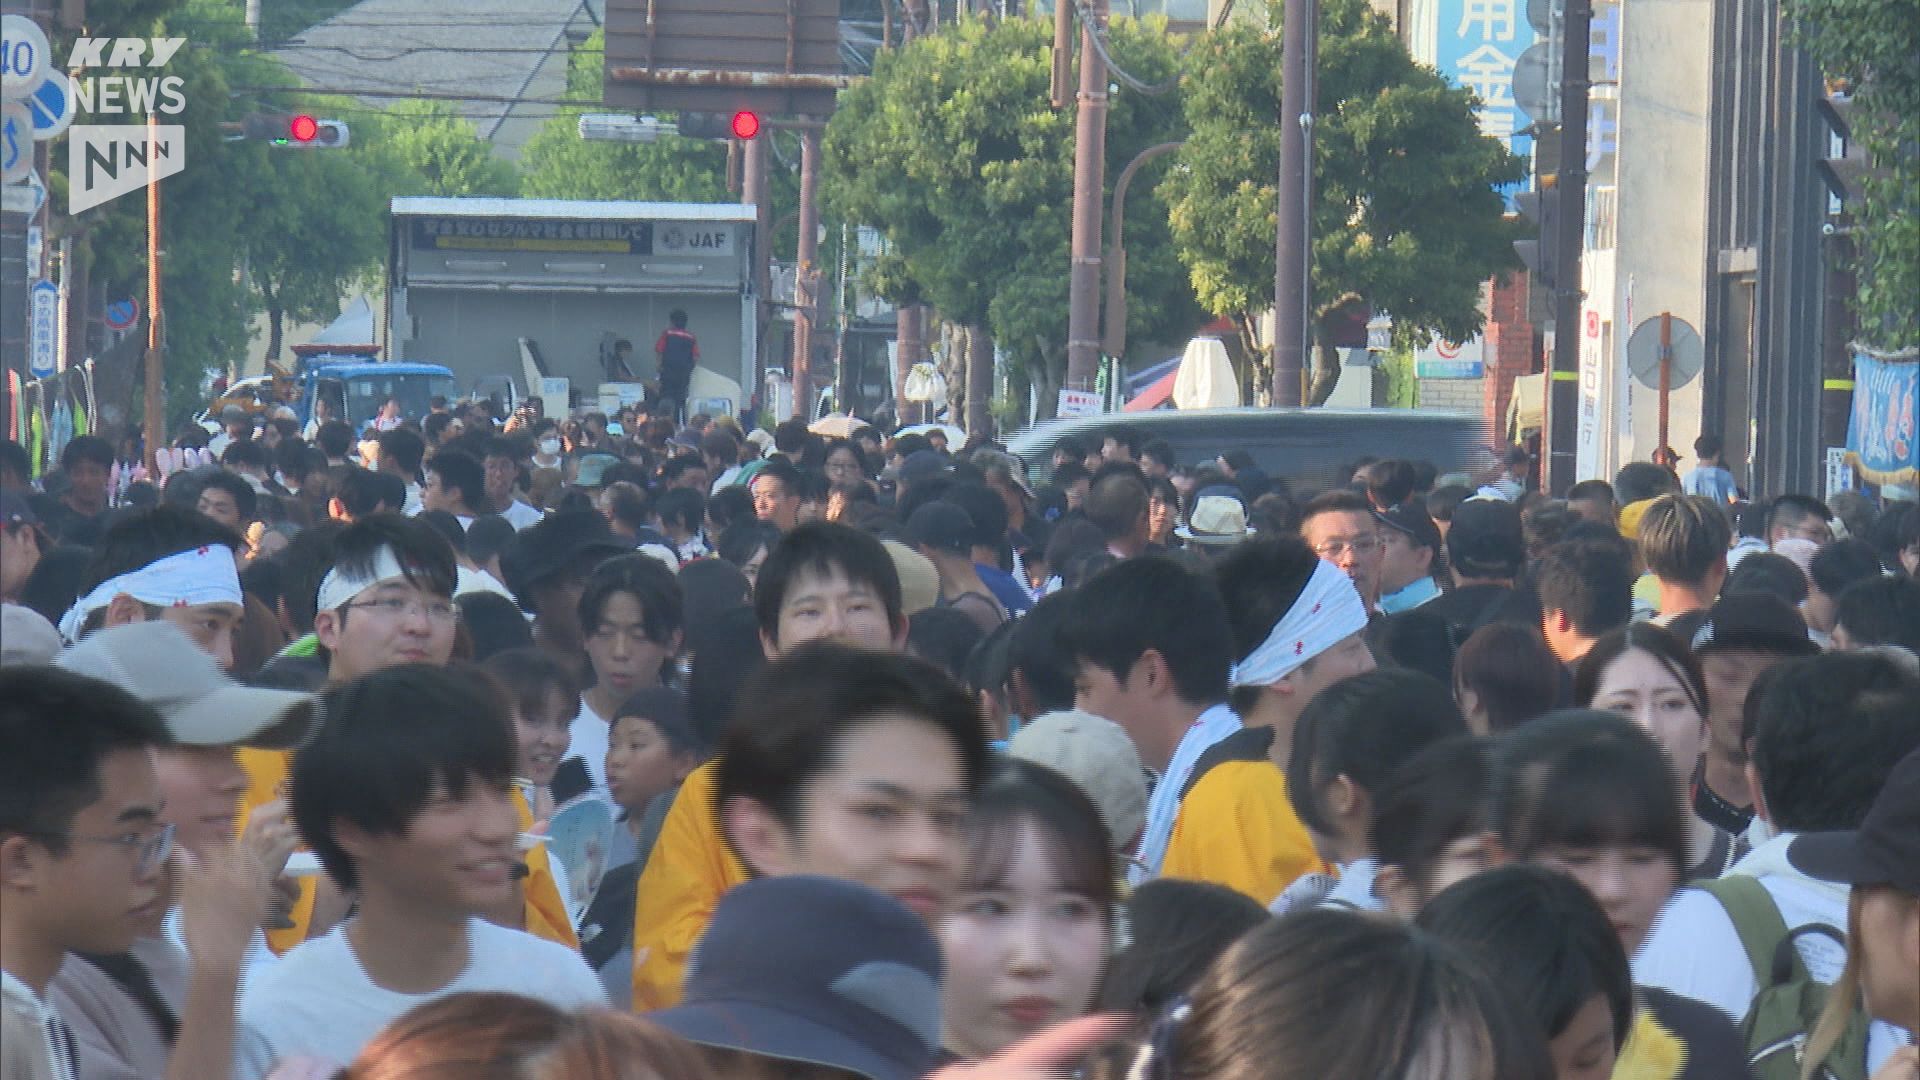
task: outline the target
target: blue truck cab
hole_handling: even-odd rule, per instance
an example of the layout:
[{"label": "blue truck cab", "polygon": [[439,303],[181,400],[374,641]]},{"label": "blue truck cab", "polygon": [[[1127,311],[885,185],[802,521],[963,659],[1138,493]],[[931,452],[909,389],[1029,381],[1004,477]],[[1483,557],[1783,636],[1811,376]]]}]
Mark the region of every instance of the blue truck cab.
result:
[{"label": "blue truck cab", "polygon": [[402,418],[419,422],[430,412],[430,401],[435,395],[455,399],[455,379],[449,368],[436,364],[413,362],[378,362],[359,355],[316,354],[299,357],[294,374],[299,388],[296,411],[303,426],[313,419],[317,401],[326,401],[328,419],[343,419],[358,433],[374,420],[389,397],[398,401]]}]

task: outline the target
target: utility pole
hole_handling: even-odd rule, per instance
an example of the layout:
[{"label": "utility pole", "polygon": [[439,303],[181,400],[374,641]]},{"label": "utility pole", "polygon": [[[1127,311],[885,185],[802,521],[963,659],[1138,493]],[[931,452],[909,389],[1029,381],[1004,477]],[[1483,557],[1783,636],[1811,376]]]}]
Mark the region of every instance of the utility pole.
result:
[{"label": "utility pole", "polygon": [[1314,58],[1317,35],[1318,5],[1316,0],[1285,0],[1283,16],[1282,97],[1279,128],[1281,141],[1277,197],[1276,261],[1272,353],[1273,384],[1272,403],[1276,408],[1303,404],[1303,374],[1310,349],[1311,182],[1315,87]]},{"label": "utility pole", "polygon": [[748,400],[758,400],[765,394],[765,345],[769,296],[768,262],[771,251],[771,209],[768,198],[767,137],[745,140],[743,151],[741,202],[756,207],[751,268],[752,284],[756,300],[756,353],[753,366],[755,385],[747,390]]},{"label": "utility pole", "polygon": [[[1079,6],[1081,26],[1080,68],[1071,233],[1070,300],[1065,390],[1093,391],[1100,360],[1100,331],[1099,322],[1104,171],[1108,73],[1096,43],[1096,36],[1104,32],[1109,12],[1107,0],[1084,0]],[[1076,0],[1055,0],[1062,5]]]},{"label": "utility pole", "polygon": [[793,417],[807,417],[811,410],[811,378],[812,344],[817,297],[818,207],[817,188],[821,133],[819,125],[808,124],[801,127],[800,179],[791,370],[793,385]]},{"label": "utility pole", "polygon": [[1555,291],[1553,299],[1554,340],[1547,397],[1548,452],[1542,484],[1553,496],[1563,495],[1576,481],[1580,365],[1583,249],[1590,76],[1591,0],[1564,0],[1560,155],[1555,182],[1558,202],[1553,254]]},{"label": "utility pole", "polygon": [[[147,241],[148,283],[148,340],[145,358],[144,408],[145,460],[150,476],[158,478],[157,450],[165,443],[163,389],[164,352],[163,347],[160,191],[157,174],[157,154],[149,153],[149,180],[147,186],[148,233]],[[150,148],[158,145],[156,112],[148,112],[148,144]]]}]

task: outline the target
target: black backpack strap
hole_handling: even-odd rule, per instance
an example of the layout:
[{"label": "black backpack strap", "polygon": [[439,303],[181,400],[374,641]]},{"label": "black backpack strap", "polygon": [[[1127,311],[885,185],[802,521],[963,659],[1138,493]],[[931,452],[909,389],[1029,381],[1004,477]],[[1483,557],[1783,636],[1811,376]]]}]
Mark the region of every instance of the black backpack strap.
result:
[{"label": "black backpack strap", "polygon": [[1845,950],[1846,946],[1846,936],[1835,927],[1824,923],[1812,923],[1794,928],[1784,935],[1777,946],[1772,960],[1770,985],[1780,985],[1797,978],[1804,969],[1804,964],[1799,955],[1796,944],[1801,937],[1809,934],[1827,937]]},{"label": "black backpack strap", "polygon": [[1218,765],[1229,762],[1267,760],[1274,737],[1273,729],[1264,727],[1245,727],[1212,745],[1200,756],[1180,793],[1182,802],[1207,772]]}]

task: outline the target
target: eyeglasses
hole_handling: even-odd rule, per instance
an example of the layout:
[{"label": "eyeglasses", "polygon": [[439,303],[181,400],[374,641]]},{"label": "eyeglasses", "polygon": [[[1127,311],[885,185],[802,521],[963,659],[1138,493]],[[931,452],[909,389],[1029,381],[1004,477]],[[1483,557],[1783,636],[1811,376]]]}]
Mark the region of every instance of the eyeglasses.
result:
[{"label": "eyeglasses", "polygon": [[28,834],[47,839],[97,843],[112,845],[135,858],[137,875],[143,879],[155,873],[171,853],[175,834],[175,825],[168,823],[160,825],[150,833],[131,833],[118,836],[99,836],[42,832]]},{"label": "eyeglasses", "polygon": [[388,618],[399,619],[422,614],[431,621],[438,623],[450,623],[457,619],[459,611],[454,604],[444,601],[422,602],[414,599],[399,597],[389,597],[368,601],[348,603],[345,607],[371,610]]},{"label": "eyeglasses", "polygon": [[1380,550],[1383,542],[1377,535],[1367,535],[1348,540],[1336,539],[1323,542],[1315,547],[1314,551],[1323,558],[1331,560],[1337,559],[1350,552],[1356,555],[1368,555]]}]

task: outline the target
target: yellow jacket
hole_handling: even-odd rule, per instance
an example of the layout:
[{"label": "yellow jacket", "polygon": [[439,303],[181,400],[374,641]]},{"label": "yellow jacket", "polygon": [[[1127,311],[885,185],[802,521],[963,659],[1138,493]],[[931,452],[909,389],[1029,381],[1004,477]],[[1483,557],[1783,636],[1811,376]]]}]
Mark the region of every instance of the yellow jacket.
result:
[{"label": "yellow jacket", "polygon": [[748,873],[723,840],[716,806],[717,764],[710,761],[691,772],[675,797],[649,859],[638,881],[633,944],[633,1009],[642,1013],[679,1003],[684,969],[693,945],[705,929],[722,894],[748,879]]},{"label": "yellow jacket", "polygon": [[[524,903],[524,929],[535,936],[564,945],[578,952],[579,940],[569,918],[552,871],[545,844],[538,844],[523,854],[529,873],[522,883]],[[529,831],[534,823],[533,814],[519,786],[513,786],[513,799],[521,833]]]},{"label": "yellow jacket", "polygon": [[1181,802],[1159,875],[1206,881],[1230,887],[1266,906],[1300,875],[1328,869],[1289,801],[1285,776],[1270,760],[1226,760],[1205,771]]},{"label": "yellow jacket", "polygon": [[[248,789],[243,798],[241,811],[237,816],[238,829],[243,833],[253,809],[273,800],[290,797],[291,752],[242,748],[237,751],[239,762],[249,779]],[[293,926],[265,931],[268,945],[278,955],[307,940],[315,903],[319,875],[297,877],[299,895],[289,915]]]}]

